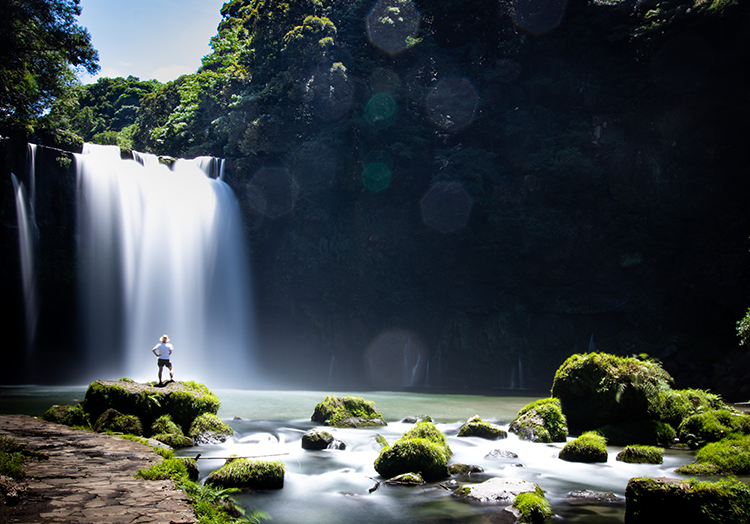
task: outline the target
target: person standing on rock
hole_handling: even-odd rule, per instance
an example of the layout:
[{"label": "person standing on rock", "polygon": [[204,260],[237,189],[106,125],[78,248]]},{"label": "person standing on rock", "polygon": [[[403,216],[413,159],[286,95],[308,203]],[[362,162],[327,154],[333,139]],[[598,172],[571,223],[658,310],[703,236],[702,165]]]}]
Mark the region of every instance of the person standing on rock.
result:
[{"label": "person standing on rock", "polygon": [[169,342],[169,337],[165,334],[160,337],[160,343],[155,346],[152,351],[158,358],[157,365],[158,363],[158,375],[159,385],[162,385],[162,375],[163,367],[168,367],[170,372],[170,380],[174,383],[174,372],[170,357],[174,347]]}]

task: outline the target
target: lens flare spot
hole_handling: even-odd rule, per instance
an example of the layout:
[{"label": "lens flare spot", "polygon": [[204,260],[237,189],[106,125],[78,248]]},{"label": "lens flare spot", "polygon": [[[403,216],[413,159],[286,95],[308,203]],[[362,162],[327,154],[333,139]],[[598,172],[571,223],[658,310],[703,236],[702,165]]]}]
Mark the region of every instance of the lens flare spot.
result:
[{"label": "lens flare spot", "polygon": [[258,213],[271,218],[278,218],[292,211],[298,194],[298,189],[293,178],[287,169],[282,167],[262,167],[256,173],[248,184],[246,193],[251,207]]},{"label": "lens flare spot", "polygon": [[381,128],[387,127],[393,123],[397,105],[392,96],[386,93],[377,93],[369,100],[365,107],[365,111],[367,119],[372,125]]},{"label": "lens flare spot", "polygon": [[369,85],[372,90],[379,93],[392,93],[398,90],[401,86],[401,80],[399,75],[394,70],[383,68],[376,68],[371,74],[369,78]]},{"label": "lens flare spot", "polygon": [[371,163],[366,166],[362,174],[363,183],[366,188],[374,192],[379,192],[388,188],[390,184],[392,175],[389,167],[385,164],[375,162],[377,163]]},{"label": "lens flare spot", "polygon": [[426,100],[427,113],[431,121],[440,127],[448,131],[458,131],[468,126],[473,121],[479,102],[479,96],[471,83],[464,78],[450,77],[442,80],[430,90]]},{"label": "lens flare spot", "polygon": [[450,233],[466,226],[471,212],[472,200],[460,182],[453,181],[440,181],[433,184],[421,200],[420,205],[423,220],[426,225],[442,233]]},{"label": "lens flare spot", "polygon": [[371,43],[388,54],[394,55],[418,43],[416,36],[419,28],[420,16],[413,4],[410,0],[379,0],[366,17],[366,25],[368,37]]},{"label": "lens flare spot", "polygon": [[566,12],[567,0],[514,0],[514,19],[517,26],[534,35],[541,35],[557,27],[562,21]]}]

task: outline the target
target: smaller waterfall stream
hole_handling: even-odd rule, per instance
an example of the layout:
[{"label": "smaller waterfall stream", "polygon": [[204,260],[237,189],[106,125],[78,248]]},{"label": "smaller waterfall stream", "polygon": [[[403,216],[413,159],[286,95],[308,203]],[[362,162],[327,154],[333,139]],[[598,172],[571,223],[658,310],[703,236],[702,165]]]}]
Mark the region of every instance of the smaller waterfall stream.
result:
[{"label": "smaller waterfall stream", "polygon": [[12,182],[14,187],[19,241],[20,260],[25,309],[27,350],[27,358],[31,360],[31,353],[35,337],[38,312],[38,306],[36,288],[34,252],[35,225],[33,221],[33,216],[30,203],[23,184],[11,173]]}]

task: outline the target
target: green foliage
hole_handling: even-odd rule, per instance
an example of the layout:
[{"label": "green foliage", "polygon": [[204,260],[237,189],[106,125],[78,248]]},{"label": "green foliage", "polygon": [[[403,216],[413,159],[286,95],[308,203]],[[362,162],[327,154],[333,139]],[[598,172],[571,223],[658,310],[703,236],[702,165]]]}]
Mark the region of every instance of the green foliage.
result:
[{"label": "green foliage", "polygon": [[744,435],[707,444],[696,452],[695,462],[678,468],[677,472],[689,475],[750,475],[750,436]]},{"label": "green foliage", "polygon": [[151,434],[171,434],[182,435],[183,433],[181,428],[175,424],[172,418],[169,414],[165,414],[156,419],[151,426]]},{"label": "green foliage", "polygon": [[507,432],[501,428],[490,423],[482,421],[482,419],[477,415],[475,415],[462,425],[458,433],[458,437],[477,437],[494,440],[507,438]]},{"label": "green foliage", "polygon": [[17,480],[25,478],[25,471],[23,465],[23,457],[22,453],[26,447],[5,435],[0,435],[0,475],[10,477]]},{"label": "green foliage", "polygon": [[361,397],[347,396],[342,398],[331,395],[327,395],[323,401],[316,405],[311,420],[315,422],[326,423],[326,422],[335,427],[352,427],[375,426],[385,425],[381,415],[375,408],[374,402],[366,400]]},{"label": "green foliage", "polygon": [[374,464],[376,471],[385,478],[391,478],[404,473],[420,473],[425,480],[430,481],[442,479],[448,476],[447,463],[447,454],[445,448],[428,439],[422,438],[414,438],[412,439],[399,439],[392,446],[382,449]]},{"label": "green foliage", "polygon": [[589,429],[626,421],[648,419],[650,411],[658,404],[659,393],[668,390],[673,378],[657,363],[630,357],[621,357],[605,353],[573,354],[562,364],[555,374],[552,389],[552,396],[559,398],[564,412],[571,425],[585,429]]},{"label": "green foliage", "polygon": [[616,460],[628,463],[635,463],[658,464],[663,463],[663,449],[655,446],[639,445],[631,445],[626,447],[617,455]]},{"label": "green foliage", "polygon": [[190,447],[194,445],[194,443],[192,439],[188,437],[181,434],[167,433],[160,433],[158,434],[153,434],[151,438],[163,443],[173,448],[179,448]]},{"label": "green foliage", "polygon": [[519,521],[524,523],[541,524],[552,518],[554,515],[549,503],[544,496],[537,493],[527,492],[517,494],[512,505],[520,511],[521,515]]},{"label": "green foliage", "polygon": [[611,445],[627,445],[631,444],[671,446],[674,442],[676,437],[676,431],[668,424],[660,421],[650,420],[637,420],[608,425],[596,430],[599,434],[604,436]]},{"label": "green foliage", "polygon": [[76,427],[91,428],[91,424],[88,415],[83,409],[80,403],[76,405],[54,405],[47,410],[42,416],[42,420]]},{"label": "green foliage", "polygon": [[595,432],[586,432],[570,442],[567,442],[559,454],[559,458],[571,462],[583,462],[587,463],[600,462],[606,462],[608,457],[606,445],[606,439],[602,436]]},{"label": "green foliage", "polygon": [[687,444],[694,449],[698,448],[709,442],[716,442],[734,434],[750,434],[750,416],[741,414],[727,409],[721,409],[693,415],[684,420],[679,429],[679,435],[680,441]]},{"label": "green foliage", "polygon": [[740,345],[746,345],[750,339],[750,309],[749,307],[744,317],[741,320],[737,322],[737,333],[740,338]]},{"label": "green foliage", "polygon": [[115,432],[136,435],[143,435],[143,428],[140,419],[134,415],[124,414],[114,409],[110,408],[100,415],[97,419],[93,427],[94,431],[99,432]]},{"label": "green foliage", "polygon": [[522,408],[510,425],[509,431],[518,434],[522,439],[538,442],[548,443],[555,442],[565,442],[568,435],[567,421],[562,411],[559,399],[555,398],[547,398],[535,401]]},{"label": "green foliage", "polygon": [[451,456],[452,452],[445,436],[432,422],[423,421],[415,424],[413,428],[408,429],[400,438],[405,440],[417,438],[426,439],[438,445],[444,449],[447,459]]},{"label": "green foliage", "polygon": [[284,481],[285,467],[281,461],[266,461],[241,458],[227,461],[224,465],[210,474],[206,480],[206,484],[211,486],[229,488],[270,489],[282,489]]},{"label": "green foliage", "polygon": [[725,404],[719,395],[707,391],[696,389],[685,389],[683,390],[669,390],[660,392],[655,406],[653,406],[652,413],[653,417],[669,424],[674,428],[679,428],[684,419],[692,415],[708,411],[725,408]]},{"label": "green foliage", "polygon": [[88,31],[76,23],[81,11],[80,0],[5,0],[0,8],[0,91],[0,127],[5,133],[10,128],[28,129],[51,105],[55,99],[67,96],[77,82],[72,67],[80,67],[92,74],[98,70],[98,54],[92,46]]}]

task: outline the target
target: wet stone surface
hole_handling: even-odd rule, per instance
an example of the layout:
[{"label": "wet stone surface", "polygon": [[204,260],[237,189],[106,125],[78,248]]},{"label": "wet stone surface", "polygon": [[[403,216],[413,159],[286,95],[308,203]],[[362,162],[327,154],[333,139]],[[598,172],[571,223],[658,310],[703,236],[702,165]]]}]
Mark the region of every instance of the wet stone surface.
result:
[{"label": "wet stone surface", "polygon": [[0,523],[44,523],[118,524],[122,523],[155,524],[188,524],[197,520],[184,492],[175,488],[172,481],[150,481],[133,478],[135,472],[161,460],[160,456],[144,445],[111,436],[76,430],[23,415],[0,415],[0,433],[26,445],[28,449],[46,454],[49,459],[30,459],[25,463],[26,478],[21,484],[25,487],[19,502],[13,506],[0,506]]}]

